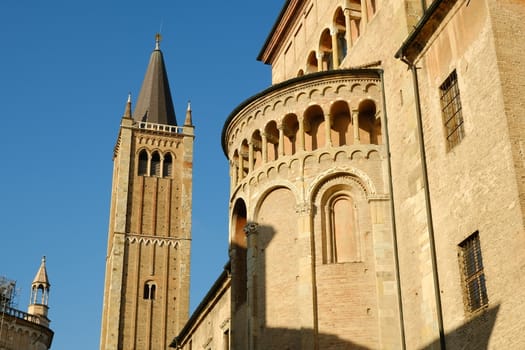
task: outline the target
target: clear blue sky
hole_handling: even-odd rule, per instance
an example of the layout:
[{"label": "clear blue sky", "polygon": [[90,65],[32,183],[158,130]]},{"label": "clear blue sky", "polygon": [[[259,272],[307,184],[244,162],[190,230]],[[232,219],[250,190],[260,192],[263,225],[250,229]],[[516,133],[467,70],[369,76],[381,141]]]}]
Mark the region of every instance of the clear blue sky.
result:
[{"label": "clear blue sky", "polygon": [[137,97],[154,43],[154,34],[161,29],[163,37],[162,45],[178,120],[183,121],[187,100],[191,99],[196,133],[194,168],[193,229],[191,307],[192,311],[218,276],[227,260],[228,200],[229,186],[228,163],[222,152],[220,138],[223,122],[232,110],[245,99],[269,86],[271,81],[270,68],[255,59],[283,4],[283,0],[256,2],[238,0],[218,1],[185,1],[161,0],[139,1],[104,0],[79,1],[1,0],[0,5],[0,114],[1,122],[0,221],[0,274],[18,282],[18,309],[27,310],[30,284],[38,268],[42,254],[46,255],[51,287],[49,316],[55,335],[52,350],[91,350],[98,349],[107,238],[113,150],[128,92]]}]

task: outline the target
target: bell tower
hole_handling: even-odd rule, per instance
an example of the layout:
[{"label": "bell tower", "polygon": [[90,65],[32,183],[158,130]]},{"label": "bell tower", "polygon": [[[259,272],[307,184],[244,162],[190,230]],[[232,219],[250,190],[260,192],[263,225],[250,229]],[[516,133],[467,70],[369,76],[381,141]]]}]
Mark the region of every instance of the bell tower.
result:
[{"label": "bell tower", "polygon": [[157,34],[155,48],[152,53],[135,109],[132,114],[131,97],[128,98],[113,156],[114,165],[109,228],[101,338],[101,349],[166,349],[173,338],[185,324],[189,314],[190,249],[191,241],[192,175],[194,129],[189,103],[183,127],[177,124],[163,57],[160,47],[160,35]]}]

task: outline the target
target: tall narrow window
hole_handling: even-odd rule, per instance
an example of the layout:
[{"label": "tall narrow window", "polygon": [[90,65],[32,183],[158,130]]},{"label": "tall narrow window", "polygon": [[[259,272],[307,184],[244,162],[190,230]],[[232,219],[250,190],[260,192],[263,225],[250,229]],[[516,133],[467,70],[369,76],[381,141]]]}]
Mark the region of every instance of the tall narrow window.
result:
[{"label": "tall narrow window", "polygon": [[150,175],[153,176],[161,176],[161,161],[160,156],[158,152],[154,152],[152,155],[151,164]]},{"label": "tall narrow window", "polygon": [[138,170],[138,174],[139,176],[143,176],[147,175],[148,159],[148,155],[146,151],[147,150],[142,150],[139,155]]},{"label": "tall narrow window", "polygon": [[464,132],[462,111],[462,107],[460,97],[460,92],[458,87],[456,70],[454,70],[447,78],[440,87],[440,98],[442,111],[443,121],[445,129],[447,145],[447,149],[449,150],[456,146],[464,137]]},{"label": "tall narrow window", "polygon": [[156,290],[156,286],[154,282],[150,281],[149,281],[145,283],[144,288],[143,299],[150,300],[154,300],[155,298]]},{"label": "tall narrow window", "polygon": [[166,153],[164,157],[163,168],[163,177],[172,177],[172,168],[173,166],[172,157],[170,153]]},{"label": "tall narrow window", "polygon": [[479,232],[477,231],[459,245],[460,249],[460,263],[462,268],[463,274],[465,293],[465,302],[468,312],[474,312],[489,304],[485,280],[484,270],[480,245]]},{"label": "tall narrow window", "polygon": [[352,198],[346,195],[338,195],[330,201],[326,209],[329,210],[329,246],[330,250],[329,255],[331,257],[330,262],[336,263],[339,262],[351,262],[360,261],[360,251],[356,231],[354,205]]}]

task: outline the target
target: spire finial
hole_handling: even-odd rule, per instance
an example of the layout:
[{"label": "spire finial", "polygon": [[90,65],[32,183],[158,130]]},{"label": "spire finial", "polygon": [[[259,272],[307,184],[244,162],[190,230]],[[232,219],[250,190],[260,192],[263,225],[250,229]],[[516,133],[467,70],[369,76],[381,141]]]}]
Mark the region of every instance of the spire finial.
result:
[{"label": "spire finial", "polygon": [[126,118],[130,119],[132,118],[131,105],[131,92],[128,93],[128,98],[126,104],[125,111],[123,117]]},{"label": "spire finial", "polygon": [[192,117],[191,102],[189,99],[188,102],[187,108],[185,121],[184,125],[187,126],[191,126],[192,124]]},{"label": "spire finial", "polygon": [[162,39],[162,37],[160,33],[156,33],[155,37],[156,43],[155,50],[160,50],[160,42]]}]

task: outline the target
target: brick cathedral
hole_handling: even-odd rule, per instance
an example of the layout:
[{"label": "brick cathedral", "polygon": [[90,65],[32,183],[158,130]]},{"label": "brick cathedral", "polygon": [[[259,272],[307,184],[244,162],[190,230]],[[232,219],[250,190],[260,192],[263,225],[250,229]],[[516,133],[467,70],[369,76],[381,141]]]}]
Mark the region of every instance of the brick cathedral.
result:
[{"label": "brick cathedral", "polygon": [[194,132],[190,105],[182,124],[177,124],[162,53],[157,39],[134,110],[128,100],[114,152],[114,167],[101,343],[101,349],[313,349],[520,349],[525,343],[523,272],[525,268],[525,103],[524,66],[525,3],[514,0],[286,0],[257,58],[272,69],[272,86],[239,104],[225,119],[220,142],[230,169],[229,227],[229,262],[191,317],[189,306],[193,142]]}]

